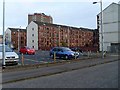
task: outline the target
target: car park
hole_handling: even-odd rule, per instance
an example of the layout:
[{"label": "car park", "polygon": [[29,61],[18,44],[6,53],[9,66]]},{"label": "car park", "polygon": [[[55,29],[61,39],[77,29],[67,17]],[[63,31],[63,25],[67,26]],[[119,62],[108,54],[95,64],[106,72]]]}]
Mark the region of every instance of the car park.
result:
[{"label": "car park", "polygon": [[55,47],[51,49],[50,52],[50,57],[54,58],[55,57],[67,59],[78,58],[79,57],[79,53],[77,52],[72,51],[70,48],[64,47]]},{"label": "car park", "polygon": [[[13,51],[9,46],[5,45],[5,63],[6,65],[10,64],[8,65],[12,64],[16,64],[17,66],[19,59],[19,57],[16,52]],[[0,44],[0,59],[2,63],[3,58],[3,54],[2,56],[3,52],[3,44]]]},{"label": "car park", "polygon": [[21,47],[19,52],[25,54],[35,54],[35,49],[27,47],[28,46],[23,46],[25,47]]}]

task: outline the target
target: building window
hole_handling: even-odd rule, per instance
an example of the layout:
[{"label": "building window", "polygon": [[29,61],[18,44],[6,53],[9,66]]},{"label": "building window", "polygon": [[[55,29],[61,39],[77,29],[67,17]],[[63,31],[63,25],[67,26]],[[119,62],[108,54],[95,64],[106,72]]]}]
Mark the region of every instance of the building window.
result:
[{"label": "building window", "polygon": [[34,34],[31,35],[34,37]]},{"label": "building window", "polygon": [[49,28],[45,28],[48,30],[49,30]]},{"label": "building window", "polygon": [[47,45],[49,45],[49,41],[47,41]]},{"label": "building window", "polygon": [[31,29],[34,30],[34,28]]},{"label": "building window", "polygon": [[34,46],[31,47],[34,48]]},{"label": "building window", "polygon": [[59,37],[59,34],[57,32],[56,37]]},{"label": "building window", "polygon": [[21,41],[21,45],[22,44],[25,42]]},{"label": "building window", "polygon": [[34,40],[31,41],[34,43]]},{"label": "building window", "polygon": [[21,37],[21,40],[25,39],[23,38],[25,37]]}]

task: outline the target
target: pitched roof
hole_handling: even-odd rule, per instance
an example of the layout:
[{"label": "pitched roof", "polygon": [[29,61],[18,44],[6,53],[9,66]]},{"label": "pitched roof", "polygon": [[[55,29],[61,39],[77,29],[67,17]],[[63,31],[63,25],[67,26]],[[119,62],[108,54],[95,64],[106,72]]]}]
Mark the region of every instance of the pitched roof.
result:
[{"label": "pitched roof", "polygon": [[[120,4],[114,3],[115,2],[112,3],[104,9],[102,10],[103,12],[113,5],[117,5],[120,6]],[[98,16],[101,12],[97,14]]]},{"label": "pitched roof", "polygon": [[26,32],[26,29],[16,28],[7,28],[10,29],[12,31],[19,31],[17,30],[22,31]]},{"label": "pitched roof", "polygon": [[69,28],[81,30],[86,30],[84,31],[88,30],[86,31],[92,31],[96,29],[93,29],[84,28],[80,27],[80,28],[70,26],[62,25],[54,24],[41,22],[35,21],[32,21],[38,25],[38,26],[43,25],[56,27]]}]

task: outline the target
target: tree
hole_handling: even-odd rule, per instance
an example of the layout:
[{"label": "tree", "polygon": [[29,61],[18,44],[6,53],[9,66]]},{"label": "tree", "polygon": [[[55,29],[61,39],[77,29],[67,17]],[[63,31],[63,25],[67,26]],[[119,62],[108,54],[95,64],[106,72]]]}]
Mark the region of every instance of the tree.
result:
[{"label": "tree", "polygon": [[62,46],[65,47],[67,46],[67,43],[63,41],[62,43],[61,41]]}]

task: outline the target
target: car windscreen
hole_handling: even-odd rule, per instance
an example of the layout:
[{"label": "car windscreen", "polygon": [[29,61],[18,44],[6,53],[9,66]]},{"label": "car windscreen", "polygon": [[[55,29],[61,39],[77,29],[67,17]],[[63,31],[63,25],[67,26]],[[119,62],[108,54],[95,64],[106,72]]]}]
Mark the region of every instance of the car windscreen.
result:
[{"label": "car windscreen", "polygon": [[[7,46],[5,46],[5,52],[12,52],[13,50]],[[3,50],[3,47],[1,45],[0,47],[0,52],[4,51]]]},{"label": "car windscreen", "polygon": [[26,47],[26,49],[32,49],[30,47]]},{"label": "car windscreen", "polygon": [[71,49],[67,48],[62,48],[63,51],[71,51]]}]

